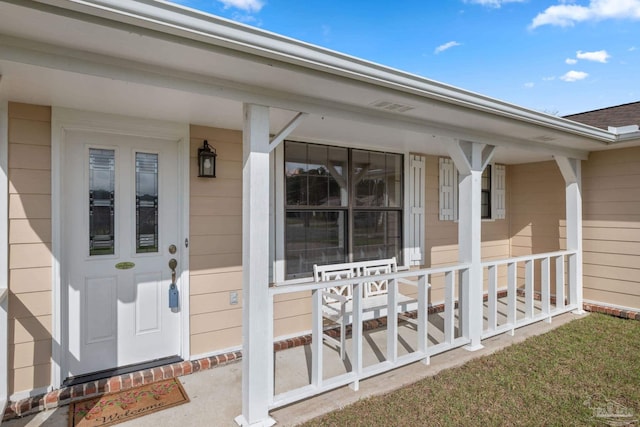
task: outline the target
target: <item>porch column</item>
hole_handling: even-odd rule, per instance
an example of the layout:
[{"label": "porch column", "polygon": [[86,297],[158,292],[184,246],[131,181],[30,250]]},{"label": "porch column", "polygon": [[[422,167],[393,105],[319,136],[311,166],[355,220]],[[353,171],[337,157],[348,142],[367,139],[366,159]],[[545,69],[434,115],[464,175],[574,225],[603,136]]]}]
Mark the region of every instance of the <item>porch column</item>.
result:
[{"label": "porch column", "polygon": [[561,156],[554,156],[555,159],[565,181],[566,215],[566,249],[576,251],[576,255],[569,258],[569,304],[576,305],[576,314],[583,314],[583,288],[582,233],[582,206],[581,183],[581,161],[577,159],[569,158]]},{"label": "porch column", "polygon": [[461,291],[459,297],[459,310],[462,335],[471,341],[466,349],[474,351],[482,348],[481,339],[483,328],[483,275],[481,253],[481,184],[482,172],[493,156],[496,147],[479,143],[455,140],[447,145],[447,149],[459,172],[458,234],[459,252],[459,262],[471,265],[469,271],[460,276],[461,284]]},{"label": "porch column", "polygon": [[242,414],[234,419],[240,426],[255,426],[266,427],[271,426],[276,423],[268,414],[270,387],[269,373],[273,370],[272,361],[272,308],[269,302],[269,238],[269,202],[270,198],[269,175],[269,107],[244,104],[243,109],[244,120],[243,129],[243,226],[242,235],[243,300],[242,397]]}]

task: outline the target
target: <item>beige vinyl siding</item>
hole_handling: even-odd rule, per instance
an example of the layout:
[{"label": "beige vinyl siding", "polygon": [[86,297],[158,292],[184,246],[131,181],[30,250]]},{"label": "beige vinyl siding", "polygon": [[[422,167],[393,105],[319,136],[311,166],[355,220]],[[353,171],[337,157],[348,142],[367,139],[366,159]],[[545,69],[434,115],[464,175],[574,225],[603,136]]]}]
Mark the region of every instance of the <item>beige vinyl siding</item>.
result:
[{"label": "beige vinyl siding", "polygon": [[[194,125],[190,126],[190,269],[190,352],[194,355],[205,354],[241,345],[242,300],[242,134],[238,131],[219,129]],[[205,139],[217,150],[216,178],[197,178],[197,150],[202,147]],[[230,305],[230,292],[238,292],[238,304]]]},{"label": "beige vinyl siding", "polygon": [[588,161],[583,163],[583,232],[584,270],[584,299],[615,305],[640,309],[640,148],[629,148],[591,153]]},{"label": "beige vinyl siding", "polygon": [[[191,354],[196,355],[211,353],[242,345],[242,132],[192,125],[190,129],[190,181],[191,189],[190,212],[190,302]],[[277,296],[274,302],[274,337],[294,335],[311,329],[310,313],[311,302],[309,293],[297,293],[288,295]],[[197,149],[202,146],[205,139],[217,150],[217,177],[213,179],[197,178]],[[238,305],[230,305],[230,292],[238,292]]]},{"label": "beige vinyl siding", "polygon": [[[508,179],[510,183],[510,196],[509,210],[511,242],[511,256],[515,257],[556,251],[566,249],[565,232],[566,202],[565,197],[565,182],[555,161],[547,161],[515,165],[508,166]],[[540,291],[541,261],[534,261],[534,288]],[[523,288],[524,284],[525,267],[523,263],[518,263],[518,286]],[[551,277],[555,277],[555,263],[551,264]],[[553,282],[551,292],[555,294],[555,282]]]},{"label": "beige vinyl siding", "polygon": [[516,257],[565,249],[564,220],[566,215],[565,208],[565,187],[564,180],[557,165],[554,161],[542,162],[509,166],[509,180],[511,187],[509,209],[510,213],[512,256]]},{"label": "beige vinyl siding", "polygon": [[9,103],[9,290],[9,394],[45,387],[50,385],[52,336],[52,306],[51,205],[51,109],[47,107],[15,103]]}]

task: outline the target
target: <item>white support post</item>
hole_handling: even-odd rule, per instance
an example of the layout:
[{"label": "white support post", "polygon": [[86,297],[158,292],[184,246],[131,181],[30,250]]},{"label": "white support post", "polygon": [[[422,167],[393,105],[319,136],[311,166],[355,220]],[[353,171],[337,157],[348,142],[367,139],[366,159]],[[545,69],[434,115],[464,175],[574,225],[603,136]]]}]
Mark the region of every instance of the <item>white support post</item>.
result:
[{"label": "white support post", "polygon": [[[428,276],[424,275],[421,275],[418,280],[418,311],[417,318],[418,326],[417,324],[418,340],[418,351],[426,354],[428,345],[428,294],[427,290]],[[422,362],[429,365],[430,359],[428,355]]]},{"label": "white support post", "polygon": [[541,306],[543,314],[548,315],[547,322],[551,322],[552,316],[550,315],[551,311],[550,304],[550,258],[548,257],[541,260]]},{"label": "white support post", "polygon": [[567,250],[576,251],[576,255],[569,257],[569,304],[576,306],[575,314],[583,314],[583,265],[582,242],[582,206],[581,183],[581,161],[577,159],[573,159],[555,155],[555,159],[564,178],[565,182],[566,212],[566,242]]},{"label": "white support post", "polygon": [[525,262],[525,319],[532,319],[534,314],[534,260],[529,260]]},{"label": "white support post", "polygon": [[489,281],[488,292],[487,308],[488,312],[488,329],[493,332],[497,327],[497,296],[498,268],[495,264],[488,267],[488,277]]},{"label": "white support post", "polygon": [[0,104],[0,338],[0,413],[4,413],[5,407],[8,400],[8,298],[8,177],[8,106],[5,101]]},{"label": "white support post", "polygon": [[354,372],[356,376],[356,380],[349,386],[355,391],[359,391],[359,381],[362,375],[363,367],[363,346],[362,301],[364,283],[358,280],[353,286],[352,327],[352,372]]},{"label": "white support post", "polygon": [[445,303],[444,312],[444,336],[446,344],[452,344],[455,337],[454,324],[454,280],[455,276],[453,272],[449,271],[445,273],[445,290],[444,305]]},{"label": "white support post", "polygon": [[556,309],[559,310],[563,309],[565,305],[565,256],[556,257]]},{"label": "white support post", "polygon": [[398,355],[397,343],[398,337],[398,315],[397,292],[397,283],[395,279],[390,279],[387,284],[387,300],[388,304],[387,309],[387,361],[389,362],[396,363]]},{"label": "white support post", "polygon": [[459,204],[458,224],[459,262],[470,264],[468,275],[468,286],[462,286],[462,293],[459,297],[461,301],[460,308],[462,335],[470,340],[467,350],[473,351],[483,348],[481,342],[483,327],[483,274],[481,254],[481,180],[483,170],[491,160],[495,151],[495,146],[478,143],[463,141],[454,141],[446,144],[446,148],[454,162],[459,173]]},{"label": "white support post", "polygon": [[508,324],[512,325],[511,334],[514,335],[515,327],[517,320],[517,263],[513,262],[510,262],[507,267],[507,320]]},{"label": "white support post", "polygon": [[244,121],[243,132],[243,315],[242,400],[242,414],[234,419],[239,426],[268,427],[274,425],[275,421],[269,417],[268,410],[272,392],[269,388],[273,383],[270,377],[273,373],[273,303],[268,291],[269,281],[269,240],[258,236],[269,236],[269,192],[269,107],[244,104],[243,109]]},{"label": "white support post", "polygon": [[312,351],[312,385],[315,387],[321,387],[323,378],[323,330],[322,307],[322,297],[323,289],[318,289],[313,291],[312,296],[312,341],[311,345]]}]

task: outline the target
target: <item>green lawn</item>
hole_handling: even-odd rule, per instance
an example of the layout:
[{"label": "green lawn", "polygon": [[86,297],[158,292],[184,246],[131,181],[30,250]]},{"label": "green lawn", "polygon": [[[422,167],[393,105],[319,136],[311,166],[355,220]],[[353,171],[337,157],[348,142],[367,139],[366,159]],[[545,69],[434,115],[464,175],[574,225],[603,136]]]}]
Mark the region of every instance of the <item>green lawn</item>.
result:
[{"label": "green lawn", "polygon": [[640,419],[640,321],[621,319],[599,314],[592,314],[539,336],[534,337],[489,356],[482,357],[457,368],[448,370],[391,393],[363,400],[355,404],[311,421],[304,426],[473,426],[518,425],[562,426],[606,425],[604,416],[613,413],[632,415],[631,419]]}]

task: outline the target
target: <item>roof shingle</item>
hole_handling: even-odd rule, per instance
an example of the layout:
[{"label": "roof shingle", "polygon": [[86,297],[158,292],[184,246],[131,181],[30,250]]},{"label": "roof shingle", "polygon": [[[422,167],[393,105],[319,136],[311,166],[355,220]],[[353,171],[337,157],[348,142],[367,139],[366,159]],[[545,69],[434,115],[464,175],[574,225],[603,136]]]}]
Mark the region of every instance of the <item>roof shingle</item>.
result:
[{"label": "roof shingle", "polygon": [[609,126],[616,127],[621,127],[631,125],[640,125],[640,101],[626,104],[580,113],[564,116],[564,118],[603,129],[607,130]]}]

